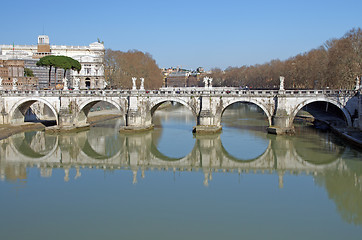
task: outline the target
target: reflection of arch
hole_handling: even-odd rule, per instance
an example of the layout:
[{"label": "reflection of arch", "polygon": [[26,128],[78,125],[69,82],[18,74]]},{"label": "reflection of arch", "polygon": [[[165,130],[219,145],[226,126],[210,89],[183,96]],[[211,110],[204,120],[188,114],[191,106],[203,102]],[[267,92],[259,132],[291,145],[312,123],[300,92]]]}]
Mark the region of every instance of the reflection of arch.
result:
[{"label": "reflection of arch", "polygon": [[152,105],[150,106],[151,110],[151,115],[152,117],[154,113],[160,105],[166,102],[176,102],[186,107],[192,112],[195,119],[197,118],[197,114],[195,109],[194,109],[185,101],[181,99],[174,97],[169,97],[167,98],[157,99],[156,101],[152,102]]},{"label": "reflection of arch", "polygon": [[[113,128],[100,127],[102,128],[92,128],[92,130],[85,133],[84,136],[85,136],[84,143],[80,145],[82,152],[87,156],[92,159],[97,160],[106,160],[114,158],[116,156],[118,156],[125,150],[120,148],[123,145],[124,139],[120,138],[118,131],[113,131]],[[98,137],[102,138],[99,140],[104,143],[100,146],[104,146],[104,153],[100,153],[95,150],[91,144],[92,142],[89,138],[96,137],[96,143],[98,146]],[[99,133],[103,134],[100,137]],[[93,130],[94,132],[90,132]]]},{"label": "reflection of arch", "polygon": [[[183,161],[188,161],[193,160],[194,156],[199,155],[196,153],[199,153],[204,152],[200,148],[200,141],[203,141],[199,139],[195,142],[195,143],[193,148],[190,153],[186,154],[184,157],[178,158],[169,157],[160,152],[157,147],[152,140],[151,147],[151,152],[153,156],[162,161],[172,162]],[[267,147],[263,153],[262,153],[258,156],[252,159],[248,159],[248,160],[238,158],[227,152],[222,143],[221,139],[218,139],[219,143],[214,143],[217,145],[212,147],[215,149],[216,147],[216,153],[217,151],[220,155],[221,153],[224,159],[225,156],[227,160],[231,160],[238,163],[242,164],[243,163],[249,163],[258,160],[263,159],[268,155],[271,150],[271,141],[270,139]],[[219,147],[220,145],[220,149],[218,149]]]},{"label": "reflection of arch", "polygon": [[[333,144],[331,145],[330,143],[326,145],[322,146],[312,140],[309,140],[304,142],[298,141],[297,143],[295,142],[299,139],[297,138],[293,138],[292,143],[293,141],[293,150],[298,158],[302,159],[302,161],[308,163],[308,165],[316,166],[325,165],[331,164],[339,159],[343,155],[345,148],[341,148],[341,146],[331,141]],[[329,150],[325,155],[323,151],[327,148],[333,148],[333,152],[337,153],[335,154],[331,154]],[[308,148],[315,148],[319,151],[315,152],[314,150],[311,154],[308,150]],[[318,163],[317,161],[310,160],[313,159],[318,159]],[[324,140],[323,142],[318,142],[324,144],[325,144]]]},{"label": "reflection of arch", "polygon": [[221,151],[225,157],[226,156],[229,159],[236,162],[241,162],[248,163],[253,162],[257,160],[263,159],[265,156],[269,155],[269,151],[271,150],[271,141],[269,138],[269,142],[267,147],[264,152],[260,154],[260,155],[252,159],[247,159],[249,160],[238,158],[229,153],[224,147],[221,140]]},{"label": "reflection of arch", "polygon": [[100,160],[104,160],[109,159],[115,156],[120,154],[121,152],[122,151],[115,152],[117,153],[110,155],[112,156],[103,155],[95,151],[91,145],[90,144],[88,140],[88,138],[82,148],[82,152],[92,159]]},{"label": "reflection of arch", "polygon": [[9,113],[10,118],[10,122],[15,119],[15,114],[19,113],[23,115],[21,116],[25,116],[26,111],[28,110],[30,106],[36,102],[40,102],[44,104],[50,108],[56,120],[56,125],[58,125],[58,117],[57,110],[47,101],[43,99],[39,98],[28,98],[21,100],[14,105],[11,109]]},{"label": "reflection of arch", "polygon": [[291,114],[291,122],[293,122],[296,115],[302,108],[311,103],[316,102],[325,102],[330,103],[339,108],[343,113],[348,126],[350,126],[352,125],[352,121],[349,113],[345,107],[344,109],[344,106],[335,101],[329,99],[318,97],[320,98],[314,99],[310,99],[303,102],[297,105],[297,106]]},{"label": "reflection of arch", "polygon": [[[179,158],[168,157],[159,152],[153,141],[153,137],[147,137],[147,134],[141,134],[139,138],[132,135],[126,136],[120,140],[115,140],[120,147],[113,150],[111,155],[101,154],[95,151],[90,144],[87,139],[83,141],[79,139],[79,134],[74,141],[81,142],[80,147],[81,151],[76,151],[78,155],[67,154],[66,148],[58,146],[58,136],[48,136],[57,139],[52,149],[47,149],[47,153],[43,154],[37,152],[30,148],[28,143],[31,141],[25,139],[26,135],[22,134],[12,136],[9,145],[11,154],[6,156],[11,161],[15,162],[48,163],[57,163],[66,164],[74,166],[83,166],[88,165],[108,167],[140,167],[144,166],[149,167],[162,167],[166,168],[171,167],[193,169],[191,168],[216,169],[231,169],[272,170],[305,171],[309,172],[322,171],[333,168],[344,167],[339,158],[343,153],[343,150],[339,151],[339,155],[330,161],[325,161],[318,164],[309,161],[298,154],[299,150],[296,149],[299,145],[289,138],[277,137],[269,139],[269,144],[264,153],[253,159],[244,160],[233,156],[224,148],[221,141],[220,134],[212,136],[197,138],[193,148],[185,157]],[[61,143],[63,142],[69,144],[69,141],[59,141]],[[22,147],[26,153],[19,151]],[[60,151],[66,151],[62,155]],[[29,135],[28,139],[33,139]],[[40,136],[44,137],[43,132]],[[5,158],[4,161],[9,160]]]},{"label": "reflection of arch", "polygon": [[13,150],[17,155],[18,156],[22,156],[21,159],[31,160],[35,160],[38,162],[45,162],[50,159],[54,158],[53,156],[58,147],[58,136],[48,135],[48,137],[54,137],[55,141],[53,146],[51,150],[46,154],[39,153],[35,151],[29,146],[29,142],[26,139],[26,134],[29,134],[33,132],[29,132],[27,133],[20,134],[17,136],[23,136],[25,137],[20,139],[15,137],[18,135],[14,135],[14,136],[10,138],[12,143],[11,145],[13,149]]},{"label": "reflection of arch", "polygon": [[154,156],[159,159],[163,161],[169,161],[167,162],[174,161],[178,161],[187,157],[190,153],[185,156],[186,157],[177,158],[169,157],[160,152],[156,146],[153,142],[153,140],[151,144],[151,149],[150,149],[153,156]]},{"label": "reflection of arch", "polygon": [[[193,148],[185,157],[179,158],[174,158],[168,157],[158,151],[158,150],[152,141],[151,153],[155,158],[151,159],[155,163],[164,161],[174,166],[182,166],[186,164],[192,167],[200,167],[219,168],[226,169],[230,168],[257,169],[266,169],[273,170],[277,169],[282,170],[293,170],[291,169],[310,171],[315,168],[320,171],[326,168],[335,167],[344,151],[341,151],[329,161],[318,164],[309,161],[299,154],[296,148],[298,144],[288,144],[293,142],[287,138],[268,138],[269,142],[267,147],[263,153],[252,159],[244,159],[238,158],[229,153],[224,147],[220,138],[215,135],[214,137],[197,139]],[[208,153],[213,154],[217,154],[217,156],[213,156],[211,160],[208,156],[203,160],[203,155]],[[288,146],[290,150],[286,151],[278,148],[274,148],[279,145],[280,146]],[[206,139],[206,144],[201,142]],[[209,145],[210,141],[213,141],[212,145]],[[205,145],[210,147],[203,149]],[[214,163],[212,159],[218,160]]]},{"label": "reflection of arch", "polygon": [[224,112],[227,108],[233,104],[238,103],[250,103],[254,104],[263,110],[263,111],[266,115],[270,126],[271,124],[272,126],[272,117],[268,110],[265,107],[265,106],[257,101],[250,99],[246,100],[233,100],[227,103],[222,110],[220,115],[220,119],[221,119]]}]

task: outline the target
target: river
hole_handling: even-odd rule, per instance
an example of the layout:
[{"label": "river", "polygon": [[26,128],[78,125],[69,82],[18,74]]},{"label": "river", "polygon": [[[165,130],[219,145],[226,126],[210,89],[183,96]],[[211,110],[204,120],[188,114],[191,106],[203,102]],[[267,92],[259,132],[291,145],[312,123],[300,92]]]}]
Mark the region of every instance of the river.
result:
[{"label": "river", "polygon": [[99,123],[88,131],[69,134],[46,134],[43,130],[17,134],[0,141],[0,202],[1,206],[0,225],[0,239],[250,239],[361,239],[362,232],[362,152],[345,144],[329,132],[320,132],[307,125],[297,125],[295,136],[277,136],[267,134],[265,129],[268,124],[266,116],[255,105],[235,104],[224,112],[222,120],[223,130],[220,134],[195,136],[191,132],[197,121],[188,109],[179,105],[157,110],[153,118],[155,129],[148,132],[133,134],[120,134],[118,130],[123,121],[115,120]]}]

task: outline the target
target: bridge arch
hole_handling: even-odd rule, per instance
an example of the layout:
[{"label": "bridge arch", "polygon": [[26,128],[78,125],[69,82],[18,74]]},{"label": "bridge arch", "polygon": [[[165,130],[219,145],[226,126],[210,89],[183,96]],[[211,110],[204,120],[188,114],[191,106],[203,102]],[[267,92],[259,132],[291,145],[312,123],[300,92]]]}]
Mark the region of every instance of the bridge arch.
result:
[{"label": "bridge arch", "polygon": [[347,121],[347,126],[352,126],[352,122],[351,117],[348,111],[344,106],[337,102],[333,100],[321,97],[318,98],[310,99],[302,102],[297,105],[292,112],[290,118],[291,116],[291,123],[294,121],[295,117],[300,110],[307,105],[314,102],[326,102],[332,104],[337,107],[342,111],[345,118],[346,123]]},{"label": "bridge arch", "polygon": [[263,111],[266,115],[268,120],[269,125],[272,125],[272,115],[268,110],[263,104],[258,102],[258,101],[251,99],[246,99],[248,100],[242,99],[235,99],[228,102],[224,105],[219,117],[221,123],[221,119],[223,114],[227,108],[233,104],[238,103],[251,103],[256,105],[263,110]]},{"label": "bridge arch", "polygon": [[56,120],[56,125],[58,125],[59,120],[58,111],[53,107],[51,103],[44,99],[40,98],[35,98],[29,97],[31,98],[25,98],[14,104],[9,113],[9,121],[10,123],[14,123],[19,122],[19,118],[16,118],[16,116],[20,116],[22,115],[24,117],[23,122],[25,119],[25,115],[30,106],[36,102],[40,102],[44,104],[48,107],[49,107],[53,114]]},{"label": "bridge arch", "polygon": [[97,98],[93,98],[85,101],[81,103],[78,107],[78,112],[76,113],[75,120],[76,118],[78,123],[84,123],[84,125],[87,121],[88,115],[90,111],[93,106],[100,102],[104,102],[112,104],[113,106],[117,108],[117,110],[121,112],[122,115],[124,115],[124,110],[120,105],[120,104],[110,99],[105,99],[101,97]]},{"label": "bridge arch", "polygon": [[191,106],[190,105],[189,103],[182,99],[175,97],[169,97],[165,98],[157,99],[154,101],[153,100],[150,106],[151,112],[151,118],[154,114],[154,113],[160,105],[166,102],[176,102],[188,108],[193,114],[196,119],[197,115],[197,110]]}]

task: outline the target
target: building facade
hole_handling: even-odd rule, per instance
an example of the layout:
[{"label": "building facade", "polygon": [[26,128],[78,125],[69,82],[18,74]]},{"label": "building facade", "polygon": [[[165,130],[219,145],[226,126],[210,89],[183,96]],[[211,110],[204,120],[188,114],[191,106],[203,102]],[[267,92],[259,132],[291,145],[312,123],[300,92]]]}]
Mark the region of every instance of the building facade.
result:
[{"label": "building facade", "polygon": [[25,66],[25,62],[22,60],[0,60],[0,75],[1,81],[0,88],[3,90],[34,90],[38,88],[38,79],[37,77],[33,77],[25,76],[25,70],[24,72]]},{"label": "building facade", "polygon": [[62,69],[57,69],[56,76],[54,68],[51,73],[52,84],[49,87],[49,70],[44,67],[37,67],[36,62],[42,57],[50,55],[61,56],[67,56],[79,61],[82,67],[80,72],[71,70],[67,72],[66,76],[69,80],[68,87],[72,87],[75,85],[76,79],[79,79],[79,89],[103,89],[106,87],[104,73],[104,67],[103,62],[105,49],[103,43],[96,42],[92,43],[88,46],[77,46],[55,45],[50,45],[49,37],[45,35],[40,35],[38,38],[38,45],[0,45],[0,60],[24,60],[25,66],[33,71],[35,76],[39,78],[39,89],[42,89],[50,87],[55,87],[56,84],[62,84],[62,80],[64,73]]},{"label": "building facade", "polygon": [[196,87],[201,86],[201,81],[200,83],[201,76],[201,72],[198,71],[200,68],[196,71],[186,70],[187,69],[173,68],[169,68],[167,69],[162,69],[162,73],[164,77],[164,81],[163,86],[166,87]]}]

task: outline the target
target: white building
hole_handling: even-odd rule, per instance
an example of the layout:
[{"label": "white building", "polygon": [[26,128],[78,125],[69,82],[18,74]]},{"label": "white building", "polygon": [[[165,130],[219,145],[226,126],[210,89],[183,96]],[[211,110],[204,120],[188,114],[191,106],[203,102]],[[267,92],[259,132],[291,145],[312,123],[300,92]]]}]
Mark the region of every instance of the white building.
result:
[{"label": "white building", "polygon": [[[104,89],[105,84],[103,60],[105,49],[103,44],[96,42],[92,43],[88,46],[77,46],[55,45],[50,45],[49,37],[45,35],[40,35],[38,38],[38,45],[0,45],[0,60],[9,60],[11,59],[24,60],[26,67],[33,69],[34,73],[39,79],[39,88],[44,88],[48,87],[48,73],[46,68],[38,68],[35,64],[41,57],[49,55],[61,55],[71,57],[79,61],[82,67],[81,72],[71,71],[68,76],[70,79],[70,87],[75,84],[74,78],[80,78],[79,87],[82,89]],[[61,83],[63,71],[58,69],[57,74],[57,83]]]}]

